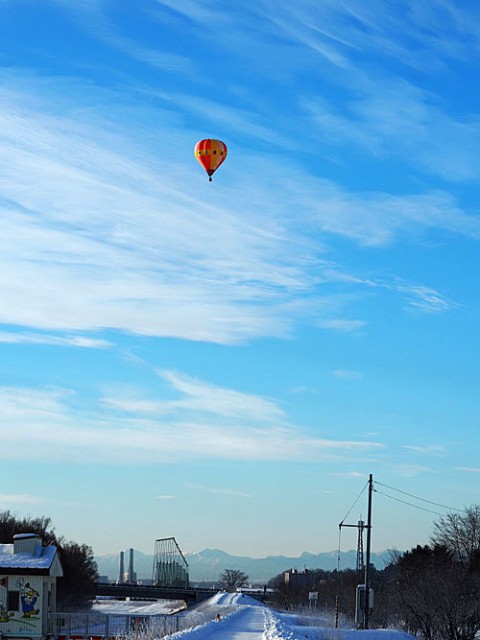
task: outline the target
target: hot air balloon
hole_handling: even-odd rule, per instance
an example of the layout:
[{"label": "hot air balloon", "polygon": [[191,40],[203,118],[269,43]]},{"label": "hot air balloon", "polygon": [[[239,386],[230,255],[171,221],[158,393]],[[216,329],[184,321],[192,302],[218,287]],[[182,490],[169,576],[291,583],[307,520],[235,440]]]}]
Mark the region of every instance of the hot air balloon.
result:
[{"label": "hot air balloon", "polygon": [[212,181],[212,175],[225,160],[227,155],[227,147],[222,141],[214,139],[203,139],[196,144],[194,153],[197,159],[209,176],[209,181]]}]

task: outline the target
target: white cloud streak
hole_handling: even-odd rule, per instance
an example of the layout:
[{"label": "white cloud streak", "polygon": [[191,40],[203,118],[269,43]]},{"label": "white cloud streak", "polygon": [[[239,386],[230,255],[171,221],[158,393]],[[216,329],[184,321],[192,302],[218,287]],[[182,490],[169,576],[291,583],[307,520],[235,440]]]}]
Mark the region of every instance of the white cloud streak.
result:
[{"label": "white cloud streak", "polygon": [[304,99],[303,104],[324,139],[336,146],[355,145],[375,157],[396,157],[410,165],[414,159],[416,169],[439,176],[448,182],[472,181],[476,179],[476,150],[480,137],[477,117],[473,114],[460,120],[451,117],[432,102],[432,96],[418,89],[406,81],[398,81],[394,84],[381,80],[374,85],[368,81],[358,83],[358,96],[347,103],[344,113],[328,105],[325,100],[316,98]]},{"label": "white cloud streak", "polygon": [[355,380],[361,378],[361,373],[355,370],[347,369],[336,369],[332,371],[332,375],[337,378],[349,380]]},{"label": "white cloud streak", "polygon": [[409,477],[414,477],[425,474],[434,473],[433,468],[421,465],[409,464],[399,464],[391,466],[400,476]]},{"label": "white cloud streak", "polygon": [[208,487],[203,485],[193,484],[187,485],[187,489],[211,494],[216,495],[236,497],[247,498],[252,498],[252,495],[238,490],[222,487],[223,488]]},{"label": "white cloud streak", "polygon": [[37,496],[26,494],[18,494],[0,493],[0,505],[4,508],[18,507],[20,505],[24,506],[40,504],[44,502],[43,498]]},{"label": "white cloud streak", "polygon": [[[21,389],[4,387],[0,389],[0,410],[3,427],[1,459],[18,459],[55,460],[68,458],[73,461],[110,461],[128,464],[166,462],[191,459],[268,460],[332,460],[362,456],[369,452],[381,452],[384,446],[378,442],[326,439],[309,434],[281,419],[282,412],[271,402],[250,395],[212,386],[178,374],[165,378],[171,382],[172,388],[184,396],[185,401],[164,403],[161,416],[155,403],[142,407],[134,414],[135,403],[126,406],[130,411],[125,415],[123,401],[109,398],[109,403],[102,406],[83,406],[81,399],[69,391],[60,389]],[[28,439],[29,445],[26,450],[25,443]]]},{"label": "white cloud streak", "polygon": [[112,347],[112,343],[108,341],[89,337],[72,335],[62,336],[49,335],[38,333],[29,333],[0,331],[0,343],[15,344],[40,344],[69,347],[104,349]]},{"label": "white cloud streak", "polygon": [[446,451],[446,447],[442,445],[428,445],[424,446],[412,445],[405,445],[403,448],[416,453],[429,456],[433,455],[438,456],[444,455]]},{"label": "white cloud streak", "polygon": [[[1,323],[51,332],[96,332],[106,328],[140,334],[227,343],[243,342],[261,336],[291,336],[300,319],[331,330],[352,331],[365,326],[363,318],[345,317],[343,294],[327,297],[320,285],[329,281],[328,242],[338,235],[364,247],[383,247],[431,228],[480,240],[480,223],[443,190],[397,195],[376,191],[350,191],[332,181],[316,178],[281,152],[305,147],[313,153],[315,144],[290,132],[289,111],[283,116],[244,93],[243,100],[232,101],[236,86],[223,102],[181,86],[146,93],[156,106],[149,109],[142,100],[145,88],[134,82],[126,101],[115,92],[66,78],[45,78],[19,70],[3,72],[0,114],[0,174],[2,230],[0,256]],[[291,102],[298,115],[306,113],[323,137],[339,148],[352,142],[376,155],[392,153],[409,160],[415,148],[415,163],[447,179],[468,180],[476,173],[477,121],[455,120],[443,112],[431,96],[403,79],[367,78],[361,72],[356,76],[355,97],[346,97],[343,112],[304,89]],[[410,48],[387,37],[385,30],[405,19],[374,1],[355,9],[342,3],[325,2],[320,7],[305,0],[292,7],[276,7],[266,0],[241,15],[247,24],[250,13],[271,20],[267,39],[272,59],[286,33],[298,47],[315,47],[334,63],[347,69],[358,50],[389,46],[389,55],[403,55]],[[191,147],[196,135],[184,125],[192,117],[230,132],[236,143],[229,158],[229,169],[213,201],[198,167],[192,168]],[[165,62],[165,52],[116,34],[108,15],[108,3],[87,2],[76,8],[91,30],[98,21],[97,36],[151,64],[180,66],[187,61],[180,56]],[[157,1],[158,22],[175,12],[199,27],[235,26],[230,6],[223,2],[209,8],[193,0],[175,3]],[[452,305],[428,284],[403,282],[384,286],[407,300],[407,306],[422,312],[447,311]],[[468,14],[446,3],[442,9],[453,17],[456,30]],[[431,14],[414,10],[407,17],[421,31]],[[251,138],[253,144],[242,149],[234,132]],[[269,146],[269,157],[256,150],[257,144]],[[249,172],[240,162],[248,157]]]}]

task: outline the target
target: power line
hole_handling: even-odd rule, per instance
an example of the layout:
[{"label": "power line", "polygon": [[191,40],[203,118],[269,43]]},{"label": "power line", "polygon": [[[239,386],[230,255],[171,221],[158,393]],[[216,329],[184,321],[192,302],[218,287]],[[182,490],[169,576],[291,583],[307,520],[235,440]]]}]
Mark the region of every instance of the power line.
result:
[{"label": "power line", "polygon": [[420,510],[434,514],[439,516],[443,516],[444,514],[413,504],[395,497],[382,492],[376,489],[375,488],[375,492],[386,497],[401,503],[412,507]]},{"label": "power line", "polygon": [[[351,506],[347,513],[340,523],[339,526],[339,540],[338,544],[337,565],[337,570],[341,569],[340,568],[341,541],[341,534],[344,523],[347,518],[363,494],[368,486],[368,481],[364,486],[354,502]],[[350,526],[349,524],[345,526]]]},{"label": "power line", "polygon": [[[453,507],[430,501],[414,495],[401,490],[382,483],[377,481],[374,483],[392,490],[397,491],[397,492],[423,502],[439,507],[449,510],[454,511],[461,512],[461,510]],[[415,506],[414,504],[410,506]],[[438,514],[441,515],[443,514]]]},{"label": "power line", "polygon": [[340,521],[339,528],[341,528],[342,527],[344,522],[349,515],[364,492],[368,485],[368,482],[367,482],[354,502],[345,516],[341,522]]}]

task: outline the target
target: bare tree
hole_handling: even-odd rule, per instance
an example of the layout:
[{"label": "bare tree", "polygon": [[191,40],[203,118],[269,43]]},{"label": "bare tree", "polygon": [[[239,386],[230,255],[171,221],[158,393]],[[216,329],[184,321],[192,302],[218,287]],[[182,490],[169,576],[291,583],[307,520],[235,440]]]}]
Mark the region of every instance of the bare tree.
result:
[{"label": "bare tree", "polygon": [[414,634],[420,633],[426,640],[473,640],[480,629],[480,583],[478,571],[474,570],[469,563],[462,562],[455,557],[454,552],[442,546],[428,547],[417,546],[398,560],[396,567],[396,610],[398,622],[407,631]]},{"label": "bare tree", "polygon": [[466,508],[463,513],[450,513],[434,524],[434,530],[431,540],[434,545],[440,545],[445,547],[453,553],[456,559],[476,564],[480,559],[480,505],[476,504]]},{"label": "bare tree", "polygon": [[226,569],[219,577],[219,582],[221,587],[227,591],[231,592],[248,584],[248,576],[240,570]]}]

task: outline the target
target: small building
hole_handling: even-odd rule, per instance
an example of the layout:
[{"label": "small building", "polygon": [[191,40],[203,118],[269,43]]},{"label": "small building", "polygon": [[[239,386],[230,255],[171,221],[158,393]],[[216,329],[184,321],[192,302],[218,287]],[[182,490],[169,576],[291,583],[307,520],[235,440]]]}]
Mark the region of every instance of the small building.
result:
[{"label": "small building", "polygon": [[285,572],[284,573],[284,582],[285,586],[297,590],[306,589],[310,587],[314,584],[314,575],[308,569],[304,568],[301,572],[296,569],[291,569]]},{"label": "small building", "polygon": [[0,637],[11,638],[45,638],[48,633],[48,617],[56,608],[56,581],[63,573],[57,550],[53,545],[43,546],[41,537],[35,533],[14,535],[13,544],[0,544]]}]

